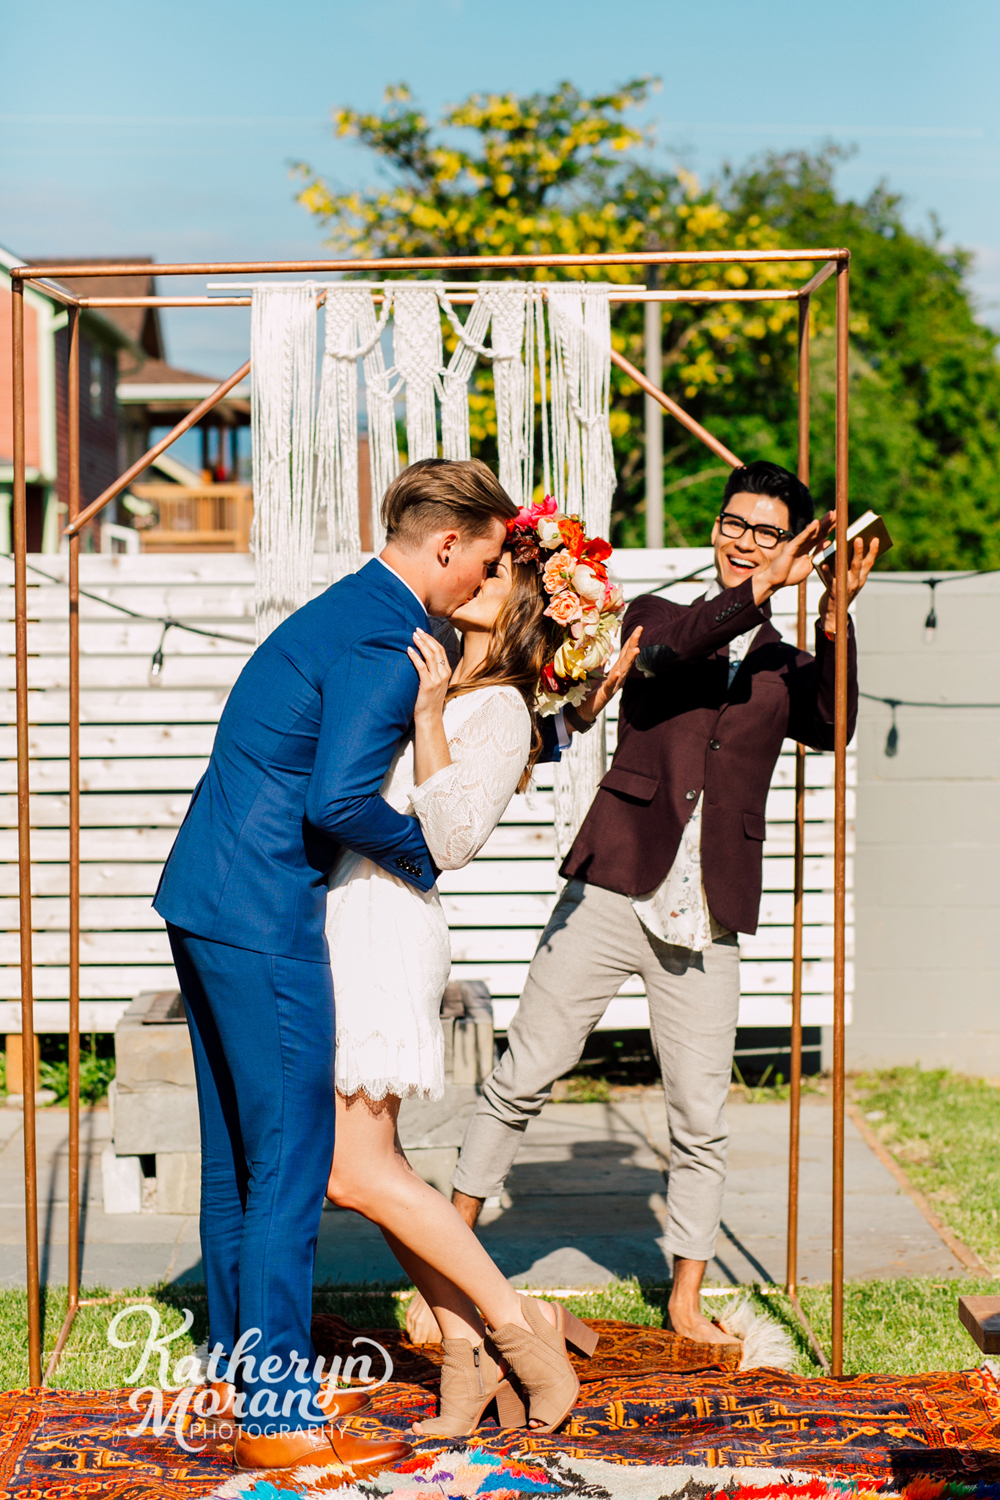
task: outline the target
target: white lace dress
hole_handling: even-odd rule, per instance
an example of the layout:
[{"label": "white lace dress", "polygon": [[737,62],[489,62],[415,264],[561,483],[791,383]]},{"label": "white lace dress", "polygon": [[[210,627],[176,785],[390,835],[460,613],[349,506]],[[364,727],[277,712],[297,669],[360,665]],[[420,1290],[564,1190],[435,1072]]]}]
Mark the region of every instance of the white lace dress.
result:
[{"label": "white lace dress", "polygon": [[[336,1009],[336,1088],[346,1096],[362,1090],[374,1101],[390,1095],[436,1099],[444,1093],[444,1054],[438,1008],[451,968],[450,937],[436,885],[424,893],[353,851],[344,851],[330,873],[326,931],[330,949]],[[484,688],[454,698],[445,706],[444,721],[452,762],[418,787],[413,786],[413,739],[402,740],[383,783],[382,796],[398,811],[418,817],[430,853],[440,870],[462,869],[481,849],[513,796],[528,759],[531,733],[529,713],[521,696],[514,688]]]}]

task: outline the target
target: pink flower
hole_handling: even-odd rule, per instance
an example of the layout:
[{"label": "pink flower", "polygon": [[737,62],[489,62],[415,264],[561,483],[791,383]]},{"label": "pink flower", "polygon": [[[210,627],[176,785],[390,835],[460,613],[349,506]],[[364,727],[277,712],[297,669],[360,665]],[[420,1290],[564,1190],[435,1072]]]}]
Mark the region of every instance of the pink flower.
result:
[{"label": "pink flower", "polygon": [[624,594],[621,585],[605,584],[604,611],[619,612],[624,602]]},{"label": "pink flower", "polygon": [[551,618],[561,625],[568,625],[580,619],[582,614],[580,599],[571,590],[563,590],[552,597],[549,607],[544,612],[545,616]]},{"label": "pink flower", "polygon": [[576,561],[569,551],[564,548],[553,554],[545,566],[543,574],[543,587],[551,597],[571,587]]},{"label": "pink flower", "polygon": [[532,522],[544,516],[555,514],[557,510],[557,504],[555,500],[552,496],[546,495],[542,501],[533,503],[530,509],[530,514]]}]

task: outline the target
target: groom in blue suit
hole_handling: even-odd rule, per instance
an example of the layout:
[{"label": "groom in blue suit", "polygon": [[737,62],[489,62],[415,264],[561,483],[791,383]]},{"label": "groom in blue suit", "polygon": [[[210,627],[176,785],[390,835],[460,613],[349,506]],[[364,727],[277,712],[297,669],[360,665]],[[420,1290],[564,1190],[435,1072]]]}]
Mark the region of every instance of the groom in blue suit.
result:
[{"label": "groom in blue suit", "polygon": [[334,999],[325,934],[326,875],[342,845],[426,891],[437,877],[417,821],[392,809],[379,793],[395,749],[411,722],[419,679],[406,651],[430,615],[447,616],[473,596],[500,552],[515,506],[489,469],[477,461],[432,460],[410,466],[392,483],[382,503],[388,541],[382,555],[293,614],[254,652],[228,698],[210,759],[164,869],[153,905],[166,921],[192,1036],[202,1138],[201,1236],[215,1367],[210,1373],[222,1411],[241,1420],[234,1457],[241,1468],[348,1463],[359,1476],[398,1461],[407,1446],[366,1441],[331,1424],[357,1406],[357,1394],[320,1387],[310,1333],[313,1269],[320,1217],[334,1147]]}]

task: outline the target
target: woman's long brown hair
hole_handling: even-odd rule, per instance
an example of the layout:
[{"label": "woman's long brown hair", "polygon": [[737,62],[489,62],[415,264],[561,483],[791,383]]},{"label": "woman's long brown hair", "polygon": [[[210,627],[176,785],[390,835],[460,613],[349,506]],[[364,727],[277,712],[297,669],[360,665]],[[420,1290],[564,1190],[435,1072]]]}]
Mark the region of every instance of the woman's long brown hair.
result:
[{"label": "woman's long brown hair", "polygon": [[481,666],[473,676],[449,689],[447,699],[486,687],[511,686],[520,692],[530,713],[532,735],[529,759],[517,788],[523,792],[529,784],[531,772],[541,750],[542,741],[535,704],[542,672],[561,635],[560,628],[543,614],[548,602],[536,565],[518,563],[511,560],[512,586],[492,628],[487,654]]}]

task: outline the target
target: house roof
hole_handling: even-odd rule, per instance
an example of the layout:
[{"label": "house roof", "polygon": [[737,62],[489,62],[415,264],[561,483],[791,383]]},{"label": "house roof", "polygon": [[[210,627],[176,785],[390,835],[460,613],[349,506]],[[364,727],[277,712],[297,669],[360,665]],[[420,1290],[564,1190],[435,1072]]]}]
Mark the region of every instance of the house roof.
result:
[{"label": "house roof", "polygon": [[150,358],[141,367],[121,374],[118,382],[127,400],[132,387],[149,385],[158,387],[197,386],[202,395],[210,393],[220,382],[222,378],[175,368],[164,360]]},{"label": "house roof", "polygon": [[[149,359],[140,367],[118,376],[117,391],[119,403],[130,406],[154,404],[158,410],[175,403],[188,408],[211,394],[221,382],[221,378],[174,368],[163,361]],[[220,406],[230,415],[246,415],[249,410],[246,399],[248,395],[248,383],[242,382]]]},{"label": "house roof", "polygon": [[[83,325],[98,342],[134,362],[141,352],[120,324],[105,314],[110,310],[95,310],[85,309],[82,315]],[[6,284],[11,269],[16,266],[31,264],[0,244],[0,281]],[[63,303],[46,292],[44,285],[29,283],[27,289],[30,295],[45,298],[51,306],[62,311]]]},{"label": "house roof", "polygon": [[[57,283],[76,296],[135,297],[156,295],[152,256],[113,256],[83,257],[73,256],[72,263],[81,265],[148,263],[152,270],[147,274],[131,276],[59,277]],[[163,361],[166,353],[158,309],[145,307],[100,308],[101,315],[118,328],[132,346],[140,350],[148,359]],[[30,264],[40,266],[66,264],[66,257],[32,257]]]}]

